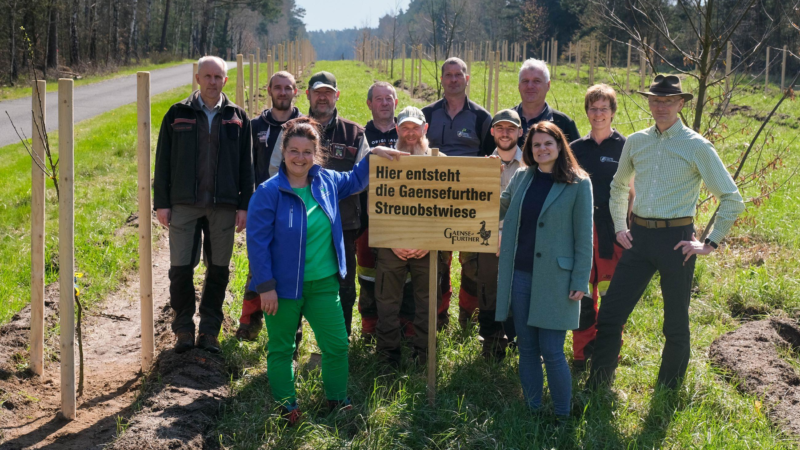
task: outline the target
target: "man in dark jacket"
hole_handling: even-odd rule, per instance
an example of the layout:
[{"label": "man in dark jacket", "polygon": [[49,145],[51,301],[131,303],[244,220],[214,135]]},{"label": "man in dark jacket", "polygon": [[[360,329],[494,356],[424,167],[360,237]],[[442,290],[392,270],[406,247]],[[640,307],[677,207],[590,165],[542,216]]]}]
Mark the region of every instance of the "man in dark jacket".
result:
[{"label": "man in dark jacket", "polygon": [[518,140],[518,146],[522,148],[529,129],[540,121],[545,120],[551,121],[561,129],[566,136],[568,143],[581,137],[573,120],[565,114],[550,107],[546,100],[550,87],[550,73],[545,62],[531,58],[525,61],[520,69],[518,86],[521,102],[515,109],[522,121],[523,134]]},{"label": "man in dark jacket", "polygon": [[[309,88],[306,92],[310,106],[310,116],[320,123],[323,129],[321,146],[322,154],[325,159],[324,168],[343,172],[352,170],[355,164],[371,151],[364,134],[364,129],[356,123],[338,116],[336,106],[340,93],[337,87],[337,80],[333,74],[324,71],[314,74],[309,80]],[[355,242],[361,227],[361,206],[358,193],[339,201],[339,208],[344,238],[347,275],[340,283],[340,296],[348,337],[351,333],[352,313],[356,298],[356,249]],[[273,152],[270,163],[270,175],[276,174],[282,163],[282,156],[280,152]],[[279,142],[282,136],[278,136]]]},{"label": "man in dark jacket", "polygon": [[[490,156],[496,147],[490,131],[492,118],[488,111],[470,100],[466,94],[466,88],[470,78],[467,72],[467,67],[463,60],[454,57],[446,60],[441,67],[441,79],[444,95],[442,99],[429,105],[422,109],[428,124],[427,137],[430,148],[437,148],[447,156]],[[452,292],[449,276],[450,261],[452,254],[448,252],[445,260],[446,274],[442,282],[442,300],[437,319],[439,329],[443,328],[449,320],[448,309]],[[477,308],[477,298],[468,295],[462,290],[459,295],[459,321],[462,326],[466,326],[469,318]]]},{"label": "man in dark jacket", "polygon": [[195,311],[194,267],[199,265],[201,242],[207,271],[200,302],[200,323],[196,346],[215,354],[220,351],[217,337],[224,317],[222,308],[229,276],[229,263],[233,252],[234,228],[238,233],[245,229],[248,203],[254,190],[250,122],[244,110],[230,101],[221,91],[227,80],[227,64],[220,58],[204,57],[199,60],[197,79],[200,89],[186,99],[171,106],[163,120],[157,146],[154,188],[154,208],[159,222],[169,228],[170,250],[170,303],[176,314],[171,327],[177,338],[175,349],[179,354],[195,347],[195,329],[193,319]]},{"label": "man in dark jacket", "polygon": [[[251,121],[251,125],[253,144],[253,162],[255,173],[255,185],[259,185],[269,178],[269,163],[273,152],[276,148],[280,151],[278,137],[282,130],[282,126],[289,120],[302,116],[298,109],[293,106],[293,101],[297,93],[296,82],[293,75],[285,71],[279,71],[271,76],[268,86],[268,94],[272,101],[272,108],[264,110],[260,115]],[[258,293],[246,289],[243,300],[242,313],[239,322],[239,328],[236,333],[237,339],[251,341],[256,340],[263,326],[263,315],[260,305],[260,298]],[[298,349],[299,342],[302,338],[302,327],[298,329]],[[250,273],[246,286],[249,286]]]}]

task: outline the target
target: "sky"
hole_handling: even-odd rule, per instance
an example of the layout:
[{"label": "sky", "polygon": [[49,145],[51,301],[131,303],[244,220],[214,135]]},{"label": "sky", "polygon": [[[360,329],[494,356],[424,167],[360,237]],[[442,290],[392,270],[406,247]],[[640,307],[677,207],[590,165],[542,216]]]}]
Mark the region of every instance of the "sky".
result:
[{"label": "sky", "polygon": [[296,4],[306,10],[306,15],[304,19],[307,31],[328,30],[338,30],[364,26],[376,27],[379,18],[393,9],[397,6],[402,9],[406,9],[411,0],[296,0]]}]

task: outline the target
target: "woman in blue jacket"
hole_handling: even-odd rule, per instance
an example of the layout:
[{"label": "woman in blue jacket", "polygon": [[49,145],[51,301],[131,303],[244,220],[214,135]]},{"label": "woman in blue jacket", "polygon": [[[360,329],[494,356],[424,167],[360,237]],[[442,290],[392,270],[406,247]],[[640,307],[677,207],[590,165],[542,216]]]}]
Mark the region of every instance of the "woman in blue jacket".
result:
[{"label": "woman in blue jacket", "polygon": [[542,358],[546,367],[548,383],[557,419],[562,420],[569,416],[571,400],[571,376],[564,353],[565,332],[579,327],[580,301],[587,292],[592,260],[592,187],[588,176],[580,167],[573,155],[562,131],[551,122],[543,121],[530,129],[522,149],[524,161],[528,167],[517,171],[502,194],[500,217],[504,224],[500,253],[496,320],[505,322],[511,309],[518,337],[520,379],[525,400],[532,410],[537,411],[541,408],[543,385]]},{"label": "woman in blue jacket", "polygon": [[[302,314],[310,324],[322,353],[322,376],[330,410],[349,406],[347,395],[348,367],[348,342],[339,296],[339,277],[346,277],[346,265],[341,221],[338,208],[339,200],[363,190],[368,184],[369,158],[365,157],[349,172],[337,172],[321,168],[319,164],[321,158],[319,125],[312,119],[303,117],[290,121],[284,126],[282,149],[284,160],[278,174],[260,185],[251,199],[248,210],[247,244],[252,280],[249,289],[259,293],[269,337],[268,345],[267,370],[274,399],[280,403],[282,415],[293,425],[302,417],[296,401],[292,360],[297,322]],[[390,159],[405,154],[391,149],[377,147],[371,152]]]}]

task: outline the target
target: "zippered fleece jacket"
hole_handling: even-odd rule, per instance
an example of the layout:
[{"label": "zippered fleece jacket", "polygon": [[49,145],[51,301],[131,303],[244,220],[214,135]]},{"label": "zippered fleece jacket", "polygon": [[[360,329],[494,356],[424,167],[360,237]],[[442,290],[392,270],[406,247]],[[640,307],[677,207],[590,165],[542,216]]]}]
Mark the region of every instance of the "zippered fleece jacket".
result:
[{"label": "zippered fleece jacket", "polygon": [[[199,180],[198,171],[201,146],[208,147],[208,141],[201,137],[198,121],[207,121],[207,117],[202,110],[192,105],[198,90],[186,99],[171,106],[163,119],[157,144],[154,180],[154,209],[171,208],[174,204],[195,205],[198,201]],[[229,100],[223,93],[223,100],[218,115],[222,118],[217,133],[206,134],[208,140],[218,140],[219,147],[213,169],[213,205],[223,204],[232,205],[241,210],[246,210],[254,190],[254,182],[250,122],[244,110]]]},{"label": "zippered fleece jacket", "polygon": [[[285,163],[281,163],[279,174],[260,184],[252,198],[248,210],[246,235],[248,255],[252,279],[249,289],[260,294],[275,289],[280,299],[302,299],[307,230],[307,213],[304,202],[293,190],[286,175]],[[340,200],[360,191],[367,187],[369,179],[369,155],[355,165],[352,171],[339,172],[314,165],[309,172],[311,193],[331,222],[332,237],[338,261],[339,276],[343,279],[347,273],[344,241],[339,206]]]}]

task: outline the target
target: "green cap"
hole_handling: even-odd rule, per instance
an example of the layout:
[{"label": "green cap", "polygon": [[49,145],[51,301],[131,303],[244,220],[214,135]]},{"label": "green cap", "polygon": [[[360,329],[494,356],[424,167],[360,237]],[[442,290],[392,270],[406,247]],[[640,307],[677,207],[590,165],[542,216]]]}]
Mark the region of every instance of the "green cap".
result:
[{"label": "green cap", "polygon": [[521,122],[520,118],[518,114],[515,110],[511,109],[506,109],[500,111],[492,118],[491,127],[500,122],[507,122],[511,123],[517,127],[521,129]]},{"label": "green cap", "polygon": [[398,114],[397,119],[397,126],[401,125],[404,121],[411,121],[418,125],[422,125],[426,123],[426,119],[423,113],[420,109],[413,106],[407,106]]},{"label": "green cap", "polygon": [[315,74],[310,78],[308,85],[311,90],[314,90],[326,87],[337,91],[337,83],[336,79],[334,75],[326,71],[322,71]]}]

